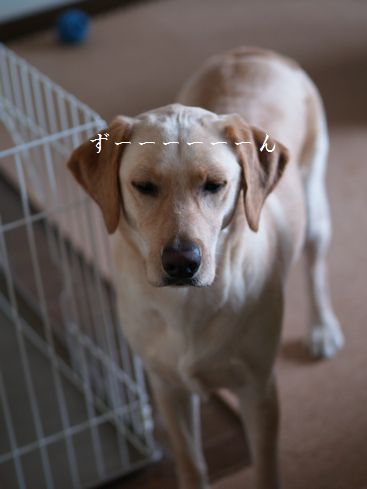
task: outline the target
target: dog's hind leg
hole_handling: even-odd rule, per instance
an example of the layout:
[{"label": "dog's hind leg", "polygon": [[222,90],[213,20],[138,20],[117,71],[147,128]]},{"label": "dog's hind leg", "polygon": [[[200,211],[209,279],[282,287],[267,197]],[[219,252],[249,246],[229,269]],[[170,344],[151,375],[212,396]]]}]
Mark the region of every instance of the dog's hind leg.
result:
[{"label": "dog's hind leg", "polygon": [[186,388],[173,386],[167,383],[154,374],[150,374],[149,376],[157,406],[165,424],[171,444],[174,452],[178,479],[180,489],[209,489],[206,466],[201,447],[200,412],[200,400],[198,396],[191,394]]},{"label": "dog's hind leg", "polygon": [[344,337],[338,320],[333,309],[330,296],[326,259],[331,237],[331,221],[325,183],[325,177],[328,153],[328,136],[325,118],[321,100],[315,87],[311,84],[308,108],[309,112],[309,133],[301,160],[301,164],[304,175],[305,196],[307,213],[307,225],[305,246],[306,262],[306,272],[308,284],[310,301],[310,321],[307,333],[307,344],[313,357],[331,358],[343,347]]}]

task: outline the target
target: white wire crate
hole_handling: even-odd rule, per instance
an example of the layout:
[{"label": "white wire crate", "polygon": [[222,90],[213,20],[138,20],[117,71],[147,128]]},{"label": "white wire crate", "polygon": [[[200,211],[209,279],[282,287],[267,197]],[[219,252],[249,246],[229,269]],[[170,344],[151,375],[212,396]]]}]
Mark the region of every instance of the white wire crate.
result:
[{"label": "white wire crate", "polygon": [[108,238],[98,209],[82,192],[67,171],[65,163],[73,148],[100,130],[106,124],[97,114],[5,47],[0,44],[0,485],[7,488],[56,489],[93,487],[144,465],[159,457],[152,435],[153,423],[141,362],[129,349],[121,333],[114,300],[113,277]]}]

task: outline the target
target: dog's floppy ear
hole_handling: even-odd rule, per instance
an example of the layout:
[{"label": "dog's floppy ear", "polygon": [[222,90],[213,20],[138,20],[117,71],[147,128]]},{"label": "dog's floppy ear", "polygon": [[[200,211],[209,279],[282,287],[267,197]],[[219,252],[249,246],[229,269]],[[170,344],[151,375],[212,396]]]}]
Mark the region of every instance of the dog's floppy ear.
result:
[{"label": "dog's floppy ear", "polygon": [[[250,228],[254,231],[258,231],[261,210],[268,194],[273,190],[284,170],[289,158],[288,150],[280,143],[271,138],[261,129],[248,125],[240,116],[236,116],[231,124],[225,126],[225,136],[232,144],[237,155],[242,168],[244,203],[246,217]],[[265,148],[264,141],[267,145]]]},{"label": "dog's floppy ear", "polygon": [[[106,133],[109,140],[102,140],[100,152],[97,152],[96,144],[89,140],[74,150],[69,159],[67,166],[78,182],[100,207],[108,232],[113,233],[119,224],[121,202],[119,178],[119,169],[123,151],[127,144],[116,145],[115,142],[129,141],[132,129],[132,124],[130,119],[118,116],[107,128],[99,132],[104,138]],[[90,139],[98,141],[98,134]]]}]

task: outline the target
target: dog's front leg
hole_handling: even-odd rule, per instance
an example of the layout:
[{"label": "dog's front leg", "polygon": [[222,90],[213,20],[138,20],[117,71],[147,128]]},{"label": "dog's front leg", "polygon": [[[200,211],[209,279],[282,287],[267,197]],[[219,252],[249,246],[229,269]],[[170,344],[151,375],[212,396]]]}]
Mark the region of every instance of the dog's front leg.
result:
[{"label": "dog's front leg", "polygon": [[252,458],[254,465],[257,489],[280,489],[277,446],[279,411],[275,379],[273,378],[264,386],[248,386],[240,388],[236,392],[239,400],[241,416],[249,441]]},{"label": "dog's front leg", "polygon": [[197,395],[193,395],[189,391],[182,387],[172,386],[154,374],[150,374],[150,378],[154,396],[159,410],[165,423],[176,460],[176,468],[180,489],[208,489],[207,471],[201,447],[200,418],[200,400]]}]

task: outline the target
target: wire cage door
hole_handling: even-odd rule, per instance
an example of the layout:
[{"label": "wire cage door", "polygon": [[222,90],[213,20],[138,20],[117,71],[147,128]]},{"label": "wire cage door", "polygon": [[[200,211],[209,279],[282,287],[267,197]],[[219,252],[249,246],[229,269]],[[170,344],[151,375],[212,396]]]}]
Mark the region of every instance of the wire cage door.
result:
[{"label": "wire cage door", "polygon": [[98,209],[80,190],[64,167],[71,150],[104,127],[105,123],[98,115],[6,48],[0,44],[0,484],[7,488],[63,489],[92,487],[145,465],[159,457],[152,434],[153,426],[150,404],[140,360],[129,349],[122,335],[116,311],[109,244]]}]

